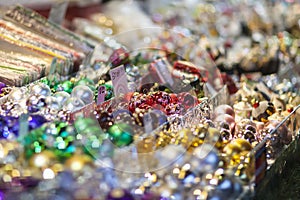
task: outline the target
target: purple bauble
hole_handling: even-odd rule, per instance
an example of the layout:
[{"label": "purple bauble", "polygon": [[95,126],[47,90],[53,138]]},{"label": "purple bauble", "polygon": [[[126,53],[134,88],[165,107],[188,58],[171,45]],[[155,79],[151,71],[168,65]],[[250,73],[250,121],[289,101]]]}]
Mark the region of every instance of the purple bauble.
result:
[{"label": "purple bauble", "polygon": [[35,129],[39,127],[48,121],[42,116],[40,115],[31,115],[29,118],[29,128],[30,130]]},{"label": "purple bauble", "polygon": [[0,191],[0,200],[4,200],[5,199],[4,192]]},{"label": "purple bauble", "polygon": [[146,192],[148,193],[144,193],[141,197],[140,200],[161,200],[162,198],[158,195],[154,193],[150,192]]},{"label": "purple bauble", "polygon": [[2,89],[6,87],[6,84],[5,84],[1,82],[0,83],[0,95],[2,93]]}]

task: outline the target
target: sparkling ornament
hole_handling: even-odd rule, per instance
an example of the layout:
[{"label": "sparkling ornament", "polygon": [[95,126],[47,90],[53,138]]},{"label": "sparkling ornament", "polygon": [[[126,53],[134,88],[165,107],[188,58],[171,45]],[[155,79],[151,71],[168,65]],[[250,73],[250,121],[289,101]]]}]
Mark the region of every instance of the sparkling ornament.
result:
[{"label": "sparkling ornament", "polygon": [[261,101],[263,102],[259,102],[259,106],[258,106],[252,110],[252,115],[254,118],[255,119],[259,121],[267,123],[266,122],[268,121],[268,117],[275,113],[275,111],[276,111],[274,106],[273,103],[266,101]]},{"label": "sparkling ornament", "polygon": [[114,67],[116,67],[122,64],[125,64],[129,62],[129,53],[124,48],[120,48],[115,50],[114,51],[110,56],[109,59],[109,63]]},{"label": "sparkling ornament", "polygon": [[[268,157],[269,155],[272,159],[273,158],[281,152],[285,145],[288,145],[292,140],[292,134],[288,129],[285,124],[284,124],[280,126],[277,131],[272,134],[273,135],[269,134],[267,136],[269,139],[267,143]],[[267,131],[267,133],[269,133],[276,128],[276,127],[280,122],[281,121],[273,120],[268,123],[267,124],[265,128]]]},{"label": "sparkling ornament", "polygon": [[247,98],[243,98],[241,102],[234,104],[235,118],[236,121],[239,121],[245,118],[248,119],[251,117],[252,106],[247,102],[248,99]]},{"label": "sparkling ornament", "polygon": [[94,95],[92,90],[87,86],[81,85],[77,86],[73,89],[73,90],[71,94],[71,96],[79,99],[83,101],[85,105],[89,104],[89,103],[93,102],[94,96],[92,95]]}]

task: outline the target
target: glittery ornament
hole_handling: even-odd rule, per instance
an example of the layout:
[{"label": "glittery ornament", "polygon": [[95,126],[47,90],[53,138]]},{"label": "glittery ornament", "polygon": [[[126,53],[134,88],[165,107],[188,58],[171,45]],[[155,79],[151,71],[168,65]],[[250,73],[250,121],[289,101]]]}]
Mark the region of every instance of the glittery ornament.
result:
[{"label": "glittery ornament", "polygon": [[18,119],[16,117],[8,116],[0,116],[0,138],[10,138],[18,135],[19,129]]}]

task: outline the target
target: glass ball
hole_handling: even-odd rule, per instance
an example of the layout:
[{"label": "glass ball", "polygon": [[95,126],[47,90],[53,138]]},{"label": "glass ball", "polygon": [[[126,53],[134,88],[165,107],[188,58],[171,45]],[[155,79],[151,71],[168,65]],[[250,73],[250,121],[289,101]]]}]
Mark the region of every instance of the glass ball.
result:
[{"label": "glass ball", "polygon": [[92,102],[94,98],[94,94],[92,90],[87,86],[83,85],[79,85],[77,86],[73,89],[73,90],[71,94],[72,97],[76,97],[84,102],[85,106],[86,105]]},{"label": "glass ball", "polygon": [[56,98],[52,96],[47,96],[49,97],[46,97],[45,101],[48,108],[55,110],[59,110],[61,107],[61,105]]},{"label": "glass ball", "polygon": [[38,84],[33,84],[35,85],[31,86],[30,91],[31,94],[33,94],[45,96],[49,96],[51,94],[51,90],[49,86],[43,83],[36,83]]},{"label": "glass ball", "polygon": [[64,91],[58,91],[60,92],[56,92],[54,95],[54,96],[57,100],[57,101],[61,106],[65,104],[66,101],[70,98],[70,94]]},{"label": "glass ball", "polygon": [[68,99],[65,103],[63,107],[66,110],[71,111],[75,111],[83,107],[85,104],[82,100],[76,97],[72,97]]}]

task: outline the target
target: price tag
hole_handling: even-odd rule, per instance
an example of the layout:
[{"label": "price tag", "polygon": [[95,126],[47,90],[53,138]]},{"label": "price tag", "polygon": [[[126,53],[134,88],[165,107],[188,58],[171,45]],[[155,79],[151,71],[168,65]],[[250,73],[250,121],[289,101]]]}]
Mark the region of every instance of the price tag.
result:
[{"label": "price tag", "polygon": [[105,100],[106,91],[106,87],[104,86],[100,86],[98,90],[97,105],[98,105],[102,104]]},{"label": "price tag", "polygon": [[153,129],[152,122],[151,114],[150,113],[146,113],[143,118],[144,127],[145,129],[145,133],[147,134],[151,133]]},{"label": "price tag", "polygon": [[174,82],[174,81],[170,72],[168,68],[168,65],[170,65],[166,59],[164,57],[163,59],[159,59],[157,60],[153,63],[151,64],[156,68],[157,72],[157,73],[159,77],[162,82],[163,83],[167,83],[171,85],[169,86],[173,86]]},{"label": "price tag", "polygon": [[114,93],[115,97],[119,97],[121,94],[125,94],[129,92],[128,84],[126,75],[125,70],[123,65],[120,66],[115,68],[111,70],[110,71],[110,76],[112,81]]}]

